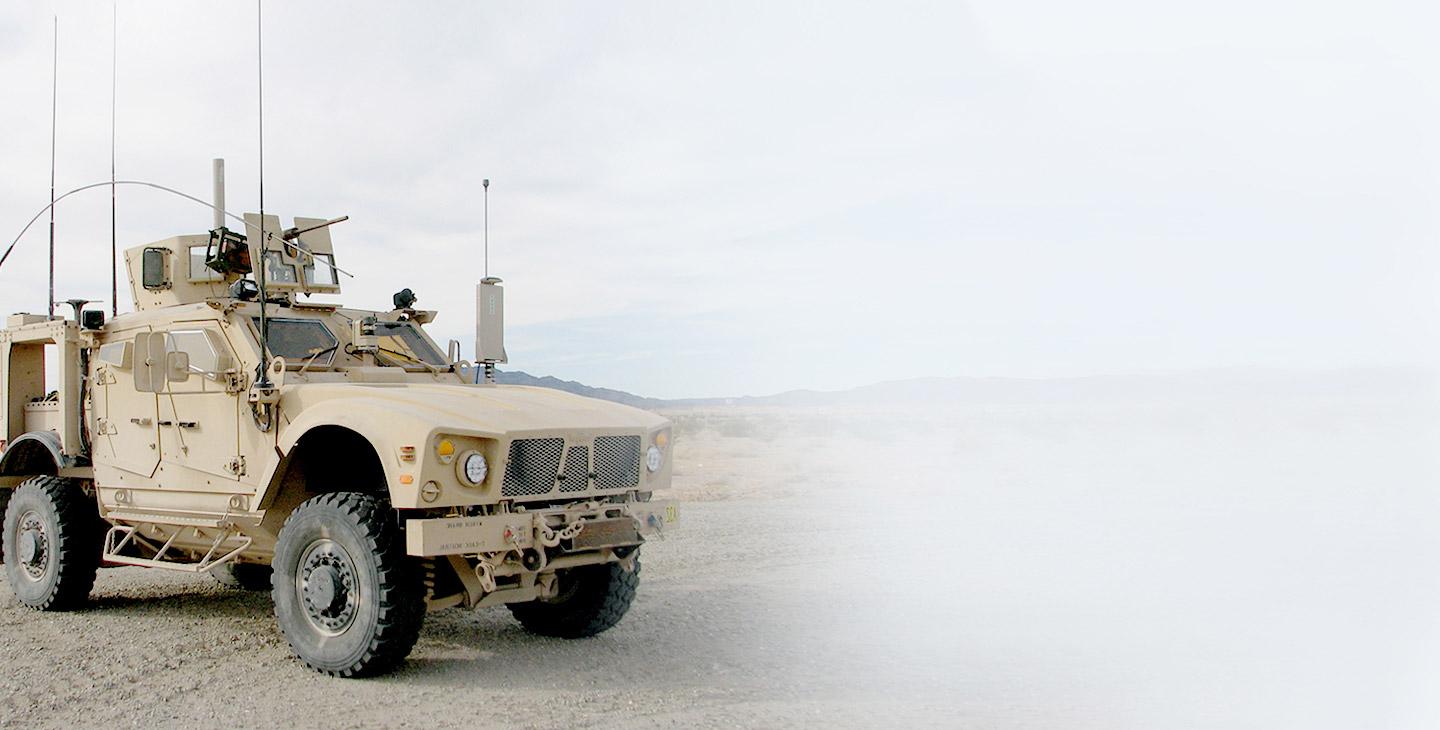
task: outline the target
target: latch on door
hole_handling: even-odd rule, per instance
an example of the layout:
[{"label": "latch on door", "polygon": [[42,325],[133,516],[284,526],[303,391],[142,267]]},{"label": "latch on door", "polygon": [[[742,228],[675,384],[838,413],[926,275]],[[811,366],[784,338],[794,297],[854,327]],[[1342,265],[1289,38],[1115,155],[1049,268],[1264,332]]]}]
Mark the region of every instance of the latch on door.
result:
[{"label": "latch on door", "polygon": [[225,466],[226,470],[238,477],[246,474],[244,456],[237,456],[229,461]]}]

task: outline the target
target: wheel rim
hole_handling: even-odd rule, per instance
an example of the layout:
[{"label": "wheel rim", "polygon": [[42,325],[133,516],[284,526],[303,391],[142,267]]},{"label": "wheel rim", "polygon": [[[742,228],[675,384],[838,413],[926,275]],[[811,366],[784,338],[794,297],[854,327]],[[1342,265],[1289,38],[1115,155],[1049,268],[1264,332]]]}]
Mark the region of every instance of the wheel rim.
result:
[{"label": "wheel rim", "polygon": [[354,621],[359,603],[359,589],[355,564],[348,552],[338,543],[325,537],[311,542],[302,553],[295,581],[295,589],[308,622],[323,635],[336,636],[345,632]]},{"label": "wheel rim", "polygon": [[17,522],[16,542],[17,556],[24,577],[33,582],[38,582],[45,577],[50,549],[48,536],[43,521],[38,513],[31,509],[22,514]]}]

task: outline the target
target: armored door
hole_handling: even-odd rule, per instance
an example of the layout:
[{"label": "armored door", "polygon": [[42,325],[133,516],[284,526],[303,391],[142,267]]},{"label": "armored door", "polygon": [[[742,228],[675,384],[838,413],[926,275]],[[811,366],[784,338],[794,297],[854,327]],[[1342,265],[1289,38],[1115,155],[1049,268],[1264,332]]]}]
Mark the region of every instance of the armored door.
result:
[{"label": "armored door", "polygon": [[142,384],[136,382],[136,360],[154,356],[136,345],[151,333],[147,327],[115,333],[111,341],[101,346],[92,369],[92,406],[96,415],[91,440],[97,479],[105,486],[147,487],[156,471],[160,456],[156,393],[143,391]]},{"label": "armored door", "polygon": [[214,323],[179,323],[165,332],[166,353],[184,353],[189,364],[182,374],[172,367],[163,392],[159,393],[157,422],[161,447],[162,463],[158,479],[162,486],[198,491],[233,491],[241,470],[238,454],[237,414],[240,394],[232,382],[235,360],[228,343]]}]

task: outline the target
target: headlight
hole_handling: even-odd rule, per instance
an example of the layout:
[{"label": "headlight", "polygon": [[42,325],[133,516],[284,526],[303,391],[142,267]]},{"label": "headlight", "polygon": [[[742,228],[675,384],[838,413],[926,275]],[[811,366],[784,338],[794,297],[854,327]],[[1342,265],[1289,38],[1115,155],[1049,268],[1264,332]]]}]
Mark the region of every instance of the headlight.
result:
[{"label": "headlight", "polygon": [[647,468],[651,473],[659,470],[662,464],[663,456],[661,451],[657,446],[652,446],[647,450],[646,457],[646,464]]},{"label": "headlight", "polygon": [[478,486],[484,482],[488,472],[488,465],[483,455],[477,452],[470,452],[461,461],[460,475],[463,481],[472,486]]}]

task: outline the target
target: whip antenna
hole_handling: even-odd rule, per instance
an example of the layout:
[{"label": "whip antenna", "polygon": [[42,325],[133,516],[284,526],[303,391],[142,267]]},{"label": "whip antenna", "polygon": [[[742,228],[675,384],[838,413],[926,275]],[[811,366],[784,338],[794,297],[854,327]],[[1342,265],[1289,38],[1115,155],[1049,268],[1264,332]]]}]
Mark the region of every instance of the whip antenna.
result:
[{"label": "whip antenna", "polygon": [[116,102],[118,43],[118,2],[112,2],[112,79],[111,160],[111,207],[112,249],[111,253],[112,273],[111,279],[112,289],[112,319],[118,315],[118,293],[116,217],[116,166],[115,162],[116,116]]},{"label": "whip antenna", "polygon": [[491,181],[487,178],[482,180],[484,213],[483,218],[484,263],[483,268],[485,278],[489,278],[488,267],[488,187]]},{"label": "whip antenna", "polygon": [[[268,331],[265,253],[268,233],[265,228],[263,169],[263,29],[262,0],[257,0],[257,49],[258,123],[258,150],[260,242],[259,255],[254,264],[258,273],[257,289],[259,294],[260,320],[260,342],[262,350],[261,370],[257,384],[262,389],[269,388],[270,382],[268,359],[270,355],[268,348]],[[251,247],[253,258],[255,248]]]},{"label": "whip antenna", "polygon": [[54,16],[54,26],[52,46],[52,136],[50,174],[50,195],[51,203],[49,223],[49,262],[48,319],[54,319],[55,301],[55,222],[54,217],[55,183],[56,131],[56,115],[58,91],[58,16]]}]

